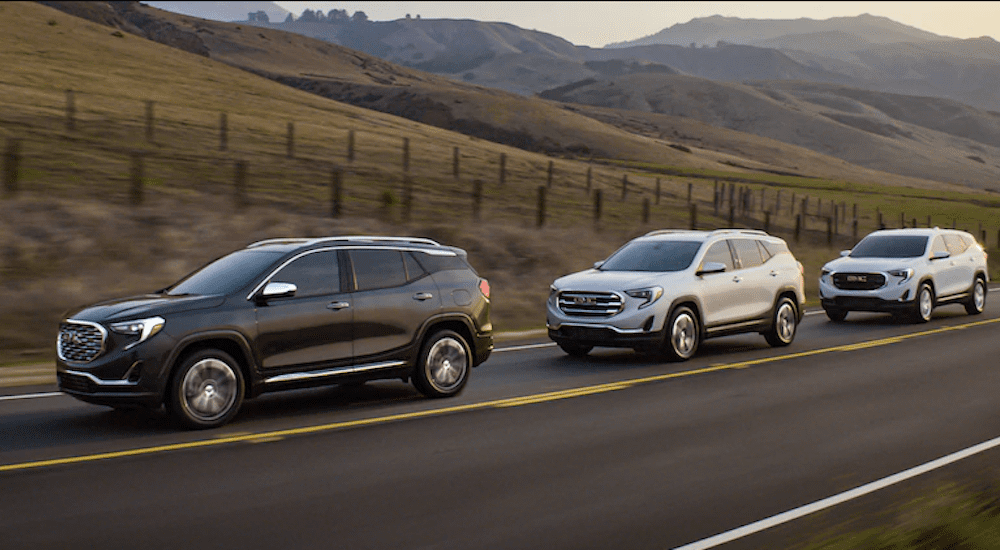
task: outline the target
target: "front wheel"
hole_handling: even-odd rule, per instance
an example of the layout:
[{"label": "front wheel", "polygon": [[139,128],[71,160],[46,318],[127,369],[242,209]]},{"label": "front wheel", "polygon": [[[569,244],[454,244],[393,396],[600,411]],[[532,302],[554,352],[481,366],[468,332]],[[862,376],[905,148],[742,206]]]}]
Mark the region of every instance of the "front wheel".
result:
[{"label": "front wheel", "polygon": [[931,320],[934,304],[934,292],[929,284],[925,283],[920,285],[913,308],[912,315],[913,320],[918,323],[925,323]]},{"label": "front wheel", "polygon": [[168,401],[170,410],[180,422],[188,427],[198,429],[214,428],[225,424],[237,414],[244,397],[245,386],[242,372],[237,363],[230,355],[220,350],[209,349],[200,351],[186,358],[174,374]]},{"label": "front wheel", "polygon": [[798,317],[796,307],[792,300],[787,297],[782,297],[779,300],[774,313],[771,328],[763,334],[769,345],[773,347],[781,347],[790,345],[794,339],[796,333]]},{"label": "front wheel", "polygon": [[689,359],[696,353],[700,340],[700,331],[697,317],[691,309],[685,306],[681,306],[674,310],[666,327],[666,341],[664,345],[664,351],[667,358],[677,361],[684,361]]},{"label": "front wheel", "polygon": [[986,291],[986,285],[983,279],[978,276],[975,280],[969,300],[965,304],[965,309],[969,315],[975,315],[980,314],[985,310]]},{"label": "front wheel", "polygon": [[470,347],[461,335],[451,330],[443,330],[435,333],[425,341],[418,360],[413,378],[415,387],[427,397],[448,397],[456,395],[462,390],[467,381],[472,364]]}]

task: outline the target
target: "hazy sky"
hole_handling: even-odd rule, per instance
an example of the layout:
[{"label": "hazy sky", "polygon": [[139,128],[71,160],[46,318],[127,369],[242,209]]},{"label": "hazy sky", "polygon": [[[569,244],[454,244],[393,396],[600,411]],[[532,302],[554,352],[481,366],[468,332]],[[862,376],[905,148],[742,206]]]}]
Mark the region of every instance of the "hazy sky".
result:
[{"label": "hazy sky", "polygon": [[345,9],[352,14],[356,11],[364,11],[371,20],[391,20],[405,17],[407,13],[427,18],[448,18],[506,22],[525,28],[554,34],[578,45],[600,47],[609,43],[635,39],[652,34],[675,24],[687,22],[694,18],[715,15],[732,16],[747,19],[795,19],[804,17],[814,19],[868,14],[884,16],[904,24],[940,35],[961,38],[1000,35],[1000,2],[618,2],[304,2],[274,2],[298,16],[306,8],[327,12],[331,9]]}]

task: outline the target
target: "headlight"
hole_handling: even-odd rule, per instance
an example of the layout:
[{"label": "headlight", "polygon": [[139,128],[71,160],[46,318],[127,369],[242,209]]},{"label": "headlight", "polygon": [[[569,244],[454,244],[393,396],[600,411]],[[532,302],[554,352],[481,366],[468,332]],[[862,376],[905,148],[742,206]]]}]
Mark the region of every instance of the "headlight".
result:
[{"label": "headlight", "polygon": [[131,343],[128,347],[134,346],[146,340],[162,330],[165,323],[164,319],[160,317],[153,317],[151,318],[115,323],[110,325],[111,330],[119,334],[132,335],[136,335],[140,337],[136,342]]},{"label": "headlight", "polygon": [[639,306],[640,309],[650,305],[660,298],[663,294],[663,289],[659,286],[641,289],[629,290],[625,292],[628,296],[639,299],[644,300]]},{"label": "headlight", "polygon": [[821,278],[820,276],[821,281],[825,283],[830,284],[831,280],[832,271],[828,269],[825,268],[821,270]]},{"label": "headlight", "polygon": [[915,271],[911,268],[907,268],[905,269],[891,270],[887,273],[891,276],[896,277],[901,279],[897,284],[902,284],[909,280],[913,275]]}]

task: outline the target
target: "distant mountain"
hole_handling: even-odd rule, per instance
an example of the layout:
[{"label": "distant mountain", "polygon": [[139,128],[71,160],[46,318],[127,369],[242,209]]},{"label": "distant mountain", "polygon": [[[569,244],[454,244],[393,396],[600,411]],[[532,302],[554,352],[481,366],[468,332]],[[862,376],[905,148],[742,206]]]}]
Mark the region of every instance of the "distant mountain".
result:
[{"label": "distant mountain", "polygon": [[269,21],[284,21],[291,12],[272,2],[249,1],[245,2],[191,1],[150,1],[144,3],[150,6],[175,13],[192,16],[215,21],[247,21],[249,13],[256,13],[262,11],[267,14]]},{"label": "distant mountain", "polygon": [[714,46],[720,41],[731,43],[764,46],[769,42],[782,36],[827,33],[840,33],[844,36],[851,36],[851,41],[858,39],[875,44],[948,40],[944,37],[896,22],[888,18],[865,14],[852,17],[838,17],[822,20],[803,18],[791,20],[747,19],[732,17],[715,16],[694,19],[686,23],[677,24],[651,35],[635,40],[609,44],[606,48],[618,48],[656,44]]}]

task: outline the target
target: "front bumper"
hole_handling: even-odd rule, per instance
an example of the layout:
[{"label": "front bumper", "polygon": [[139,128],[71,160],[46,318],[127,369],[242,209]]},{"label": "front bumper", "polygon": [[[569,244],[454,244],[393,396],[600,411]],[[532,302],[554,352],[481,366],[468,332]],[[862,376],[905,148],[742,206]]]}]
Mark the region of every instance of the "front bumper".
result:
[{"label": "front bumper", "polygon": [[175,342],[165,334],[162,333],[130,349],[110,349],[90,362],[82,363],[72,362],[56,357],[57,382],[59,390],[84,402],[115,407],[126,406],[158,407],[162,402],[168,380],[167,361]]},{"label": "front bumper", "polygon": [[902,312],[912,308],[916,294],[916,282],[911,280],[901,284],[891,282],[879,288],[871,290],[848,290],[840,289],[820,278],[819,288],[822,308],[827,309],[840,309],[850,311],[889,312]]},{"label": "front bumper", "polygon": [[658,332],[652,332],[640,330],[636,331],[623,332],[612,326],[606,325],[574,324],[564,323],[557,327],[549,326],[548,331],[549,338],[558,343],[569,343],[608,347],[640,348],[658,346],[662,340],[662,334]]}]

